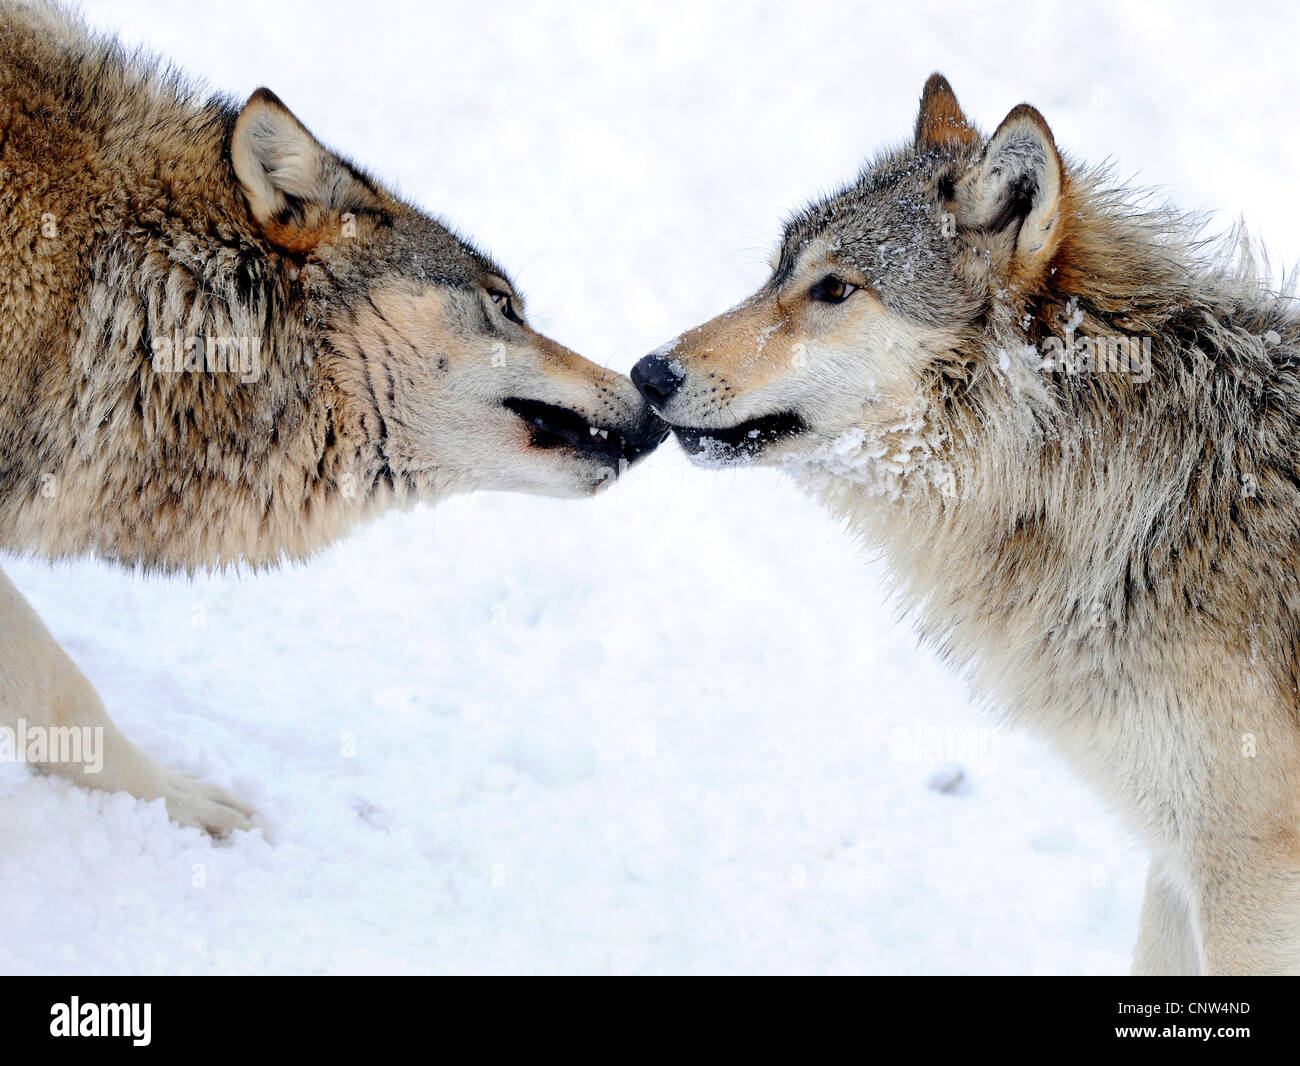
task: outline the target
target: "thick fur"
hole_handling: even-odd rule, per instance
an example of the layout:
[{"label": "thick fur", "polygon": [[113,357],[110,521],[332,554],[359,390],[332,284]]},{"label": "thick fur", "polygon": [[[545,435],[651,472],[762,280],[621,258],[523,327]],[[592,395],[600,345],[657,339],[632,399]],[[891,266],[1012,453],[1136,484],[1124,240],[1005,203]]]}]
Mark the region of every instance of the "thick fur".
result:
[{"label": "thick fur", "polygon": [[[92,554],[151,570],[172,571],[301,559],[385,509],[485,487],[572,496],[595,493],[659,440],[663,432],[630,382],[583,359],[526,326],[521,296],[493,261],[318,142],[270,91],[258,89],[243,107],[193,91],[180,76],[89,31],[57,5],[0,2],[0,548],[52,559]],[[0,580],[0,722],[108,724],[97,698],[11,585]],[[245,822],[233,802],[195,816],[189,793],[127,744],[98,782],[146,797],[165,795],[174,816],[220,830]],[[559,410],[560,429],[542,422]]]},{"label": "thick fur", "polygon": [[[937,74],[926,87],[913,141],[868,165],[856,182],[790,221],[768,284],[742,305],[671,342],[639,364],[633,379],[680,382],[645,392],[703,462],[760,462],[785,467],[886,558],[922,631],[1013,722],[1042,734],[1115,805],[1153,853],[1135,972],[1300,973],[1300,385],[1300,320],[1294,300],[1259,278],[1248,254],[1230,260],[1197,239],[1194,223],[1060,156],[1043,116],[1023,104],[987,139],[964,117],[948,84]],[[1149,354],[1124,373],[1045,357],[1060,339],[1149,338]],[[838,304],[814,299],[816,285],[830,275],[860,287]]]}]

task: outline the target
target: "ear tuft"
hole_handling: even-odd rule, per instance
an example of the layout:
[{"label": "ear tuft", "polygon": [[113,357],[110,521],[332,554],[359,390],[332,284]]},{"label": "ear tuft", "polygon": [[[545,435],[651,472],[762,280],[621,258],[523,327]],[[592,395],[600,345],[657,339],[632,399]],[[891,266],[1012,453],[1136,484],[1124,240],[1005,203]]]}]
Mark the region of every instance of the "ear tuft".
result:
[{"label": "ear tuft", "polygon": [[990,140],[979,162],[963,177],[957,191],[960,224],[996,233],[1015,230],[1015,256],[1023,266],[1045,262],[1059,246],[1061,203],[1065,178],[1064,168],[1050,129],[1042,115],[1029,104],[1018,105],[1007,115]]},{"label": "ear tuft", "polygon": [[961,149],[974,148],[980,144],[980,137],[965,116],[949,83],[942,74],[935,72],[928,79],[923,89],[915,131],[916,147]]},{"label": "ear tuft", "polygon": [[353,169],[319,143],[274,93],[261,87],[251,95],[236,120],[231,138],[231,161],[252,217],[270,241],[295,252],[307,251],[321,241],[344,214],[374,201],[373,191]]}]

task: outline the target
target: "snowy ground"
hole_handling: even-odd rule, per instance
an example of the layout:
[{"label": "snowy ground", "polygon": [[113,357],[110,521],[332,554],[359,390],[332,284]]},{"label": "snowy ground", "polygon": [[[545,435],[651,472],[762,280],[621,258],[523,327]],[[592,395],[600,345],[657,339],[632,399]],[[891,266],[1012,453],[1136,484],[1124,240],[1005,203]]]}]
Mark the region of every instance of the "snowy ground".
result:
[{"label": "snowy ground", "polygon": [[[65,568],[4,559],[6,569],[96,684],[124,731],[157,757],[232,787],[257,803],[264,828],[221,847],[168,823],[161,808],[0,767],[0,972],[1115,972],[1128,966],[1146,859],[1037,741],[999,734],[896,620],[876,565],[775,474],[697,472],[667,446],[633,478],[591,503],[485,495],[377,523],[305,567],[257,577],[150,580],[87,563]],[[623,371],[644,351],[734,302],[755,287],[785,211],[852,174],[864,154],[909,132],[924,76],[944,69],[969,112],[990,128],[1022,98],[1039,105],[1065,147],[1167,188],[1182,205],[1243,214],[1283,263],[1300,259],[1300,221],[1293,209],[1300,143],[1282,103],[1300,99],[1295,9],[1051,5],[1006,10],[852,5],[548,5],[356,4],[94,0],[88,14],[239,96],[267,83],[317,132],[471,234],[517,274],[541,329]],[[981,731],[956,794],[927,788],[935,763],[908,760],[899,738],[934,728]]]}]

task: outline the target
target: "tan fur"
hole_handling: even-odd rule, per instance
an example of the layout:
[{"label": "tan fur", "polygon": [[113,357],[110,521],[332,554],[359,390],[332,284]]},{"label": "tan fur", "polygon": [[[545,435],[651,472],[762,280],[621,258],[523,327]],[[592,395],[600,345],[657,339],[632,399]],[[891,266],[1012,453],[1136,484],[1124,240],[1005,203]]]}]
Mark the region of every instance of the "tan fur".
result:
[{"label": "tan fur", "polygon": [[[1204,260],[1183,220],[1063,160],[1041,115],[1026,105],[1014,109],[990,139],[941,135],[971,127],[948,98],[935,105],[933,78],[922,103],[915,144],[880,160],[852,185],[791,222],[771,281],[739,308],[688,332],[647,359],[667,360],[681,384],[655,405],[705,461],[755,461],[783,467],[886,557],[923,633],[1009,720],[1044,735],[1121,813],[1153,855],[1134,969],[1140,973],[1300,973],[1300,462],[1300,320],[1292,300],[1259,281],[1248,261],[1239,269]],[[1042,367],[1043,344],[1060,335],[1150,337],[1150,375]],[[772,439],[745,446],[745,427],[784,411],[801,418]],[[814,300],[811,287],[830,274],[863,286],[838,305]],[[758,323],[773,329],[761,355],[754,344]]]},{"label": "tan fur", "polygon": [[[663,436],[632,384],[539,335],[523,321],[523,302],[500,268],[466,242],[319,143],[271,92],[259,88],[241,108],[222,97],[202,98],[153,60],[131,56],[55,5],[0,4],[0,549],[54,559],[91,554],[152,570],[173,571],[302,559],[384,510],[486,487],[578,497],[599,491]],[[15,591],[6,585],[0,613],[0,722],[56,723],[68,715],[112,730],[98,698]],[[144,798],[166,795],[173,818],[219,830],[246,824],[243,809],[161,770],[119,738],[104,776],[92,781],[74,767],[51,768]]]},{"label": "tan fur", "polygon": [[947,80],[937,72],[928,79],[923,89],[918,117],[914,131],[914,139],[918,144],[928,147],[961,148],[978,148],[980,144],[979,134],[968,122]]}]

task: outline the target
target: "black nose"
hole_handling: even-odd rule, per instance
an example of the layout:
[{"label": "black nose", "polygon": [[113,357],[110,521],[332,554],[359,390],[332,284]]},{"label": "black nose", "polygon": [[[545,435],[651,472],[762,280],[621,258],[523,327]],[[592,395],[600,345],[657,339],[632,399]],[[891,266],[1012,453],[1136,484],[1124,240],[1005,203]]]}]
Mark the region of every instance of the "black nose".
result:
[{"label": "black nose", "polygon": [[685,376],[679,367],[658,354],[651,354],[637,362],[631,372],[631,380],[649,404],[661,409],[681,386]]}]

